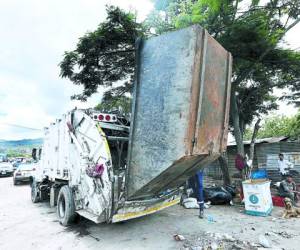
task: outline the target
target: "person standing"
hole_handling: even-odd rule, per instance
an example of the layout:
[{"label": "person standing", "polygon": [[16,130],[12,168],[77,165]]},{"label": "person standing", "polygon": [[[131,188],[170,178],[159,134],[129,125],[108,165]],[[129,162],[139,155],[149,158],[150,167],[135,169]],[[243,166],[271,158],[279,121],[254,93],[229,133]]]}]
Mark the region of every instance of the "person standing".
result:
[{"label": "person standing", "polygon": [[203,177],[204,175],[203,170],[199,170],[201,171],[197,171],[197,173],[188,180],[188,187],[192,189],[193,191],[194,197],[196,198],[199,205],[199,218],[203,218],[204,214],[204,194]]},{"label": "person standing", "polygon": [[290,162],[284,159],[284,155],[281,153],[279,154],[278,165],[278,169],[280,173],[283,178],[287,176],[286,175],[290,172],[288,171],[293,168],[293,164]]},{"label": "person standing", "polygon": [[199,218],[201,218],[202,219],[204,215],[204,195],[203,188],[204,190],[203,183],[203,170],[196,172],[197,182],[198,194],[199,210]]}]

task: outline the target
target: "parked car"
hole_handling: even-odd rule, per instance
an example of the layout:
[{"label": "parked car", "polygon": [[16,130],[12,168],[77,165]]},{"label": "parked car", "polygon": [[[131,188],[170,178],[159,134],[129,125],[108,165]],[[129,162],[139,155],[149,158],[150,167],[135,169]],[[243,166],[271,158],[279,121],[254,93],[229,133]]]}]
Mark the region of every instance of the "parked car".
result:
[{"label": "parked car", "polygon": [[21,163],[15,171],[13,175],[13,181],[14,185],[16,185],[20,182],[29,182],[33,175],[35,170],[36,170],[36,163]]},{"label": "parked car", "polygon": [[12,163],[13,165],[13,169],[16,170],[21,163],[22,162],[17,160]]},{"label": "parked car", "polygon": [[12,176],[13,174],[13,165],[9,162],[0,162],[0,176]]}]

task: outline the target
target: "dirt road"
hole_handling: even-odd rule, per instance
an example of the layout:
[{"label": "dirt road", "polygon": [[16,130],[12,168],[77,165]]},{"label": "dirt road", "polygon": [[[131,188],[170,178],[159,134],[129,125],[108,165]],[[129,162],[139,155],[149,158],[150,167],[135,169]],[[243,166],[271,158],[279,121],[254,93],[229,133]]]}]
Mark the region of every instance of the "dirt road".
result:
[{"label": "dirt road", "polygon": [[[249,216],[242,213],[240,208],[227,206],[217,206],[209,208],[205,212],[206,219],[198,219],[198,210],[186,210],[179,206],[175,206],[152,215],[122,223],[108,225],[104,224],[97,225],[84,219],[74,226],[67,228],[62,227],[57,221],[55,209],[49,207],[48,203],[32,204],[30,198],[30,187],[26,185],[13,186],[12,177],[0,178],[0,249],[8,250],[13,249],[61,249],[65,250],[90,249],[187,249],[200,249],[200,240],[206,237],[207,232],[216,233],[216,235],[225,233],[241,241],[247,241],[258,244],[260,235],[264,235],[272,245],[273,249],[300,249],[300,219],[283,220],[278,218],[282,211],[276,208],[271,216],[266,218]],[[178,242],[173,239],[173,234],[182,234],[187,240]]]}]

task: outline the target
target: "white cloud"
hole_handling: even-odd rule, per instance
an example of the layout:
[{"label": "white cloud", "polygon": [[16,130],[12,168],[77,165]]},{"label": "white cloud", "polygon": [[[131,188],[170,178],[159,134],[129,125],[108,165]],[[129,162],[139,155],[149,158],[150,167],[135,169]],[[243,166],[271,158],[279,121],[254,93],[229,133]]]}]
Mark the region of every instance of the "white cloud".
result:
[{"label": "white cloud", "polygon": [[60,78],[58,64],[61,60],[64,51],[74,49],[78,40],[85,32],[94,30],[100,22],[104,20],[106,15],[105,4],[113,4],[127,10],[137,9],[139,20],[143,19],[152,8],[151,0],[135,0],[131,1],[117,0],[91,0],[87,1],[81,0],[47,0],[43,1],[35,0],[0,0],[0,32],[1,36],[0,43],[0,139],[17,139],[40,136],[41,132],[14,127],[7,124],[15,124],[33,128],[42,128],[65,112],[75,107],[82,108],[95,106],[101,98],[101,93],[96,94],[85,103],[77,101],[70,101],[70,96],[75,93],[79,93],[81,88],[72,84],[68,80]]}]

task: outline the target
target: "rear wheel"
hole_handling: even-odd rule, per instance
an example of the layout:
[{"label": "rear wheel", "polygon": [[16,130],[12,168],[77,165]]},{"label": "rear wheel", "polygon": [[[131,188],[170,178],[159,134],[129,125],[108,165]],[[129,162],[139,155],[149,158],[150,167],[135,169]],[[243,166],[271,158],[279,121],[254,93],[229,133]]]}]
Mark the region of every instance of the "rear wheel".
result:
[{"label": "rear wheel", "polygon": [[57,213],[60,223],[64,226],[66,226],[70,224],[74,221],[76,217],[74,200],[72,191],[69,186],[65,185],[61,187],[61,188],[58,195],[57,206]]},{"label": "rear wheel", "polygon": [[13,184],[15,185],[19,184],[18,183],[14,177],[13,179]]},{"label": "rear wheel", "polygon": [[40,201],[40,199],[38,189],[37,184],[35,180],[36,179],[33,179],[31,185],[31,199],[33,203],[36,203]]}]

